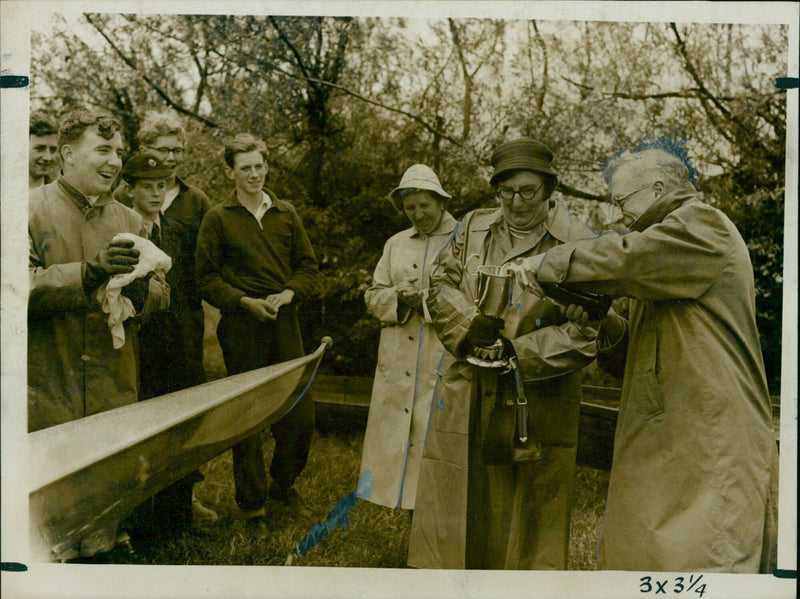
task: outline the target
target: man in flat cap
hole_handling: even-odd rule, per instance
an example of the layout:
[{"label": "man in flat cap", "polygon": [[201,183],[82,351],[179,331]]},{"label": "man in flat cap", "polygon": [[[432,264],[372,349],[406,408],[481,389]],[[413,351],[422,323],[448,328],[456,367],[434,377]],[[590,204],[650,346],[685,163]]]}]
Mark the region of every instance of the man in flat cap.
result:
[{"label": "man in flat cap", "polygon": [[[502,265],[517,258],[541,253],[561,243],[592,235],[592,231],[549,199],[558,184],[551,149],[533,139],[520,139],[500,145],[492,155],[493,174],[490,180],[500,207],[476,210],[466,215],[431,275],[427,305],[434,327],[448,353],[442,368],[422,465],[410,540],[408,565],[421,568],[566,569],[581,394],[580,369],[595,359],[595,330],[568,322],[553,303],[515,289],[503,318],[484,317],[476,307],[476,270],[483,265]],[[490,465],[483,448],[495,403],[517,402],[518,382],[527,397],[528,431],[541,442],[541,451],[516,451],[506,464]],[[478,347],[490,345],[500,337],[506,355],[516,358],[518,369],[507,373],[472,365],[465,360]]]}]

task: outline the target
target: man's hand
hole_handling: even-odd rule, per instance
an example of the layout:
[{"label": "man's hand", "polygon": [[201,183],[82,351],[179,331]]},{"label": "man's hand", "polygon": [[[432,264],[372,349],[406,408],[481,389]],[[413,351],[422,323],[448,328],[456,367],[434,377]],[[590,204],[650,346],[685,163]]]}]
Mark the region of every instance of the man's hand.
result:
[{"label": "man's hand", "polygon": [[516,284],[520,286],[523,290],[527,291],[538,297],[546,297],[538,283],[537,278],[538,271],[535,265],[539,263],[539,256],[533,256],[537,260],[526,259],[524,258],[504,265],[501,271],[514,275]]},{"label": "man's hand", "polygon": [[292,289],[284,289],[283,291],[277,294],[272,294],[266,297],[267,304],[274,310],[276,316],[281,306],[290,304],[293,300],[295,293]]},{"label": "man's hand", "polygon": [[249,311],[259,321],[275,320],[277,317],[277,310],[265,299],[250,298],[245,296],[241,298],[240,305]]},{"label": "man's hand", "polygon": [[412,285],[418,279],[414,278],[403,279],[397,286],[396,289],[399,301],[416,309],[421,308],[422,298],[423,294]]},{"label": "man's hand", "polygon": [[500,336],[500,330],[504,325],[503,319],[499,318],[486,316],[482,314],[478,314],[473,319],[469,326],[465,340],[468,345],[473,346],[488,346],[495,342]]},{"label": "man's hand", "polygon": [[147,316],[152,313],[169,309],[171,297],[170,296],[171,289],[166,280],[165,272],[160,271],[154,271],[148,282],[148,289],[147,298],[142,313],[143,316]]},{"label": "man's hand", "polygon": [[624,329],[620,319],[616,314],[613,309],[609,309],[605,316],[600,320],[593,320],[581,305],[571,304],[566,308],[561,310],[567,318],[580,326],[587,326],[598,329],[602,326],[610,336],[614,337],[619,335]]},{"label": "man's hand", "polygon": [[83,284],[88,294],[101,286],[107,279],[114,275],[132,272],[139,261],[139,251],[133,248],[133,241],[129,240],[111,241],[105,249],[100,251],[94,258],[85,262],[83,274]]}]

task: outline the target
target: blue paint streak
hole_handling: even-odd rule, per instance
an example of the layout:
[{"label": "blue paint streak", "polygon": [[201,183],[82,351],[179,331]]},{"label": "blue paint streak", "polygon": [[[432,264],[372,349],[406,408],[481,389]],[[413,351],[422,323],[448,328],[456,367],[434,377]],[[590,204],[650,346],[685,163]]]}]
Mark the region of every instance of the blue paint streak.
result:
[{"label": "blue paint streak", "polygon": [[343,531],[348,526],[348,516],[350,509],[356,505],[358,499],[370,499],[374,477],[371,470],[367,469],[360,475],[356,490],[338,500],[332,511],[328,515],[325,521],[314,525],[306,536],[292,551],[296,557],[300,557],[320,543],[327,547],[325,538],[339,526]]}]

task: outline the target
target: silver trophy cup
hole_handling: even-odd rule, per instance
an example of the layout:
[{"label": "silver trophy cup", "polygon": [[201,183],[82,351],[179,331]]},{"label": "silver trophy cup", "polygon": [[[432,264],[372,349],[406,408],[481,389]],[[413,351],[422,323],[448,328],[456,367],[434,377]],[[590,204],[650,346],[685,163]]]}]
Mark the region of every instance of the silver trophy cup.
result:
[{"label": "silver trophy cup", "polygon": [[[513,284],[513,275],[506,272],[501,272],[501,267],[494,265],[486,265],[477,267],[476,296],[475,304],[484,316],[502,318],[510,304]],[[508,360],[503,355],[503,344],[501,339],[497,339],[492,345],[484,347],[475,347],[466,359],[470,363],[482,367],[506,370],[510,368]]]}]

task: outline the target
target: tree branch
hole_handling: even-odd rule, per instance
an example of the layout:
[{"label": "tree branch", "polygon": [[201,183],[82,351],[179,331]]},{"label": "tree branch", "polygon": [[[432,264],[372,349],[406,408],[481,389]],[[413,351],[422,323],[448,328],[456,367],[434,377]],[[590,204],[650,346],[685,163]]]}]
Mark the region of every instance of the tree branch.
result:
[{"label": "tree branch", "polygon": [[153,80],[139,69],[134,59],[125,55],[110,38],[106,33],[92,18],[88,13],[83,15],[91,25],[95,28],[127,66],[140,74],[142,78],[167,104],[178,112],[196,119],[208,126],[214,128],[219,128],[219,124],[201,115],[196,112],[186,108],[171,98],[168,93],[164,90]]},{"label": "tree branch", "polygon": [[330,87],[350,96],[372,105],[403,115],[418,123],[424,128],[432,133],[441,137],[458,147],[462,147],[463,143],[426,122],[421,117],[400,108],[389,106],[378,101],[364,96],[341,85],[315,78],[302,76],[290,73],[274,65],[266,67],[286,77],[307,81],[318,85]]},{"label": "tree branch", "polygon": [[539,45],[543,58],[543,64],[542,83],[536,93],[536,103],[538,112],[543,113],[544,98],[547,92],[548,80],[548,57],[546,44],[537,26],[536,20],[531,20],[530,23],[531,23],[536,37],[537,45]]},{"label": "tree branch", "polygon": [[691,88],[684,90],[647,94],[635,94],[620,92],[610,92],[599,90],[591,86],[574,81],[561,74],[562,79],[570,84],[587,91],[597,91],[604,96],[624,99],[637,100],[673,98],[696,98],[700,88]]},{"label": "tree branch", "polygon": [[684,61],[685,67],[688,72],[698,87],[700,93],[709,100],[718,111],[728,120],[736,125],[756,143],[763,148],[763,144],[758,136],[753,133],[743,122],[734,115],[721,103],[717,97],[708,90],[702,82],[697,71],[690,59],[687,52],[685,42],[680,35],[674,22],[670,22],[670,26],[676,38],[678,50]]},{"label": "tree branch", "polygon": [[312,88],[317,92],[321,91],[313,84],[318,81],[308,72],[298,51],[285,34],[275,18],[271,14],[268,18],[287,48],[294,57],[297,65],[303,75],[302,79],[310,83]]}]

